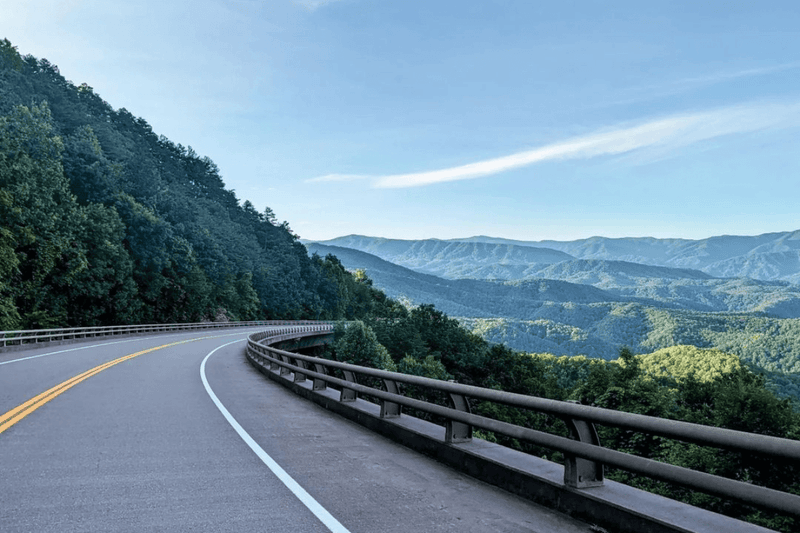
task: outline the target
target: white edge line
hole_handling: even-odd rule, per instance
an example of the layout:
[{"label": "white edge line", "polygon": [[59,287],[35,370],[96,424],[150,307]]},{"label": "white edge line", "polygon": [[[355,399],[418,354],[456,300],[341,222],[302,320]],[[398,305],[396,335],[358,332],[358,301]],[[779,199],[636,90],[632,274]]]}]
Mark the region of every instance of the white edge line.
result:
[{"label": "white edge line", "polygon": [[211,399],[232,427],[259,458],[298,499],[333,533],[351,533],[309,494],[276,462],[258,444],[241,426],[224,406],[210,387],[205,372],[205,365],[210,356],[220,349],[246,339],[240,339],[220,346],[213,350],[205,357],[200,366],[200,375],[204,386]]},{"label": "white edge line", "polygon": [[[0,362],[0,366],[17,362],[63,353],[100,347],[112,345],[153,339],[179,336],[181,333],[160,336],[158,335],[146,337],[141,337],[133,339],[128,339],[110,342],[72,348],[31,356]],[[207,337],[203,337],[197,340],[237,335],[241,334],[241,330],[237,332]]]},{"label": "white edge line", "polygon": [[7,364],[43,357],[63,353],[111,345],[129,342],[133,342],[137,340],[146,340],[153,337],[147,337],[149,338],[132,339],[110,342],[98,344],[67,349],[31,356],[0,362],[0,366]]}]

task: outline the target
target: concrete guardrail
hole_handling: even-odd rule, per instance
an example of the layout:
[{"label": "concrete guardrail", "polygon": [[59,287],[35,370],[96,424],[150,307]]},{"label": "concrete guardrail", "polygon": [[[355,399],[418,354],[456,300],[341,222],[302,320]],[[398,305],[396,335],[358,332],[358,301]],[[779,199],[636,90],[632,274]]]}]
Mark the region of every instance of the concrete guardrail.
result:
[{"label": "concrete guardrail", "polygon": [[[610,410],[368,368],[281,350],[274,345],[301,338],[320,337],[320,344],[332,339],[332,324],[317,324],[287,328],[250,335],[246,356],[260,372],[329,409],[488,482],[605,527],[626,531],[684,531],[703,532],[768,530],[603,479],[603,469],[607,465],[773,511],[800,518],[800,496],[644,458],[602,447],[593,424],[617,427],[703,445],[770,457],[777,461],[800,462],[800,441],[796,441]],[[567,423],[569,439],[470,413],[470,398],[555,415]],[[494,432],[562,452],[567,460],[563,466],[472,437],[473,427]],[[421,390],[443,392],[449,406],[435,404],[402,395],[402,384]],[[401,413],[405,406],[445,419],[444,428]],[[381,389],[358,383],[365,378],[378,379],[382,385]],[[359,395],[372,398],[373,402],[364,401]]]}]

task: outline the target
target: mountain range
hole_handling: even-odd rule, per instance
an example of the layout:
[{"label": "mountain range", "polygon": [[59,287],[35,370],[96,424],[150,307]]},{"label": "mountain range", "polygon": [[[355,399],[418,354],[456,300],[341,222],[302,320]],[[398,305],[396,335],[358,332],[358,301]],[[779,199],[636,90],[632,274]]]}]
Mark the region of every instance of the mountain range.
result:
[{"label": "mountain range", "polygon": [[[489,279],[455,279],[441,277],[404,267],[371,254],[350,248],[307,242],[307,249],[322,256],[329,254],[337,256],[348,269],[364,269],[375,284],[393,298],[406,298],[414,304],[432,303],[449,315],[470,318],[493,317],[528,319],[546,303],[635,303],[647,306],[708,312],[760,313],[782,318],[800,317],[800,286],[780,281],[771,282],[744,278],[714,278],[700,271],[651,266],[619,261],[589,260],[570,260],[529,269],[535,275],[515,280]],[[464,247],[456,247],[455,262],[465,263]],[[435,259],[439,266],[445,267],[448,255],[441,252]],[[521,255],[518,249],[507,254]],[[483,266],[487,269],[492,265],[486,261]],[[485,252],[486,247],[474,247]]]},{"label": "mountain range", "polygon": [[638,238],[614,239],[599,237],[568,242],[550,241],[527,242],[476,236],[458,240],[398,240],[352,235],[322,242],[304,242],[310,253],[336,255],[348,269],[362,269],[387,295],[416,304],[431,303],[490,341],[503,343],[523,351],[615,359],[622,345],[641,353],[681,344],[720,349],[734,353],[757,367],[777,373],[800,373],[800,247],[800,231],[746,237],[723,236],[700,240]]},{"label": "mountain range", "polygon": [[700,240],[641,238],[615,238],[595,237],[572,241],[519,241],[481,236],[451,240],[401,240],[351,235],[318,243],[360,250],[405,267],[451,279],[464,278],[489,279],[522,279],[532,277],[543,277],[539,273],[542,267],[576,259],[589,260],[618,261],[649,266],[697,270],[711,277],[746,277],[758,280],[800,283],[800,230],[790,232],[770,233],[757,236],[719,236]]}]

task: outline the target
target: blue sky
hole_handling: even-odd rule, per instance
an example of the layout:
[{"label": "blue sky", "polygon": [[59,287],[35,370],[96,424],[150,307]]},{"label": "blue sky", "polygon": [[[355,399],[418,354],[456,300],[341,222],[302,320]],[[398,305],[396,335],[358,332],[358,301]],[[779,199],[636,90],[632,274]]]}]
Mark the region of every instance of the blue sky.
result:
[{"label": "blue sky", "polygon": [[452,238],[483,235],[529,240],[635,236],[699,238],[723,234],[749,235],[800,228],[800,2],[595,2],[358,0],[306,1],[195,0],[191,1],[0,0],[0,38],[7,37],[22,53],[50,59],[74,84],[86,82],[115,108],[123,107],[147,120],[156,131],[215,160],[227,185],[259,208],[269,206],[303,238],[322,239],[353,233],[396,238]]}]

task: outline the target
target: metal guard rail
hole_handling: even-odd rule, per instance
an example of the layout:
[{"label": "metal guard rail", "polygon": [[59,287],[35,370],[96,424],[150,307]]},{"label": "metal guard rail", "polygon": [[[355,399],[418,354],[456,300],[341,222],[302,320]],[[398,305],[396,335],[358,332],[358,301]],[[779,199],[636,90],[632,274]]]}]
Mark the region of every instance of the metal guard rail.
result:
[{"label": "metal guard rail", "polygon": [[77,339],[91,337],[185,330],[259,326],[321,324],[317,321],[244,321],[240,322],[215,322],[135,325],[84,327],[28,330],[0,331],[0,348],[23,344]]},{"label": "metal guard rail", "polygon": [[[449,443],[469,442],[475,427],[523,440],[565,453],[564,484],[578,489],[603,485],[603,464],[704,492],[794,516],[800,518],[800,496],[660,462],[605,448],[600,445],[593,423],[634,430],[688,442],[800,462],[800,441],[785,439],[622,412],[483,388],[369,368],[280,350],[269,345],[284,340],[333,332],[329,325],[257,333],[249,337],[247,355],[252,362],[266,367],[298,382],[313,378],[313,390],[324,390],[329,383],[341,387],[340,402],[354,401],[360,393],[381,401],[381,418],[400,417],[402,405],[445,418],[445,441]],[[554,415],[564,419],[570,431],[570,438],[557,436],[470,413],[467,397]],[[402,396],[399,383],[447,393],[453,407],[446,407]],[[358,383],[357,375],[381,379],[386,390],[365,386]],[[346,379],[332,377],[330,369],[341,370]]]}]

